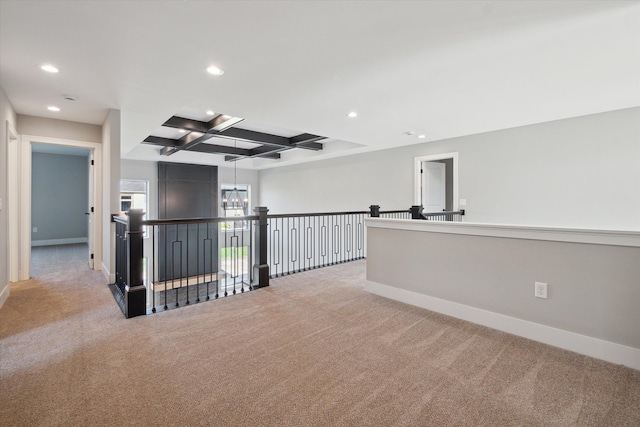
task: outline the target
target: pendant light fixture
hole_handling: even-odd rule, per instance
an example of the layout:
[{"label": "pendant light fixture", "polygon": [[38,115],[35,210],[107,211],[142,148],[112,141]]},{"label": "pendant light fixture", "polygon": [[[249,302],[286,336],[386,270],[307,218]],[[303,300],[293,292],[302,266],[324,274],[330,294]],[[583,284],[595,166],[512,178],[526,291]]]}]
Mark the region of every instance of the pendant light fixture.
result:
[{"label": "pendant light fixture", "polygon": [[[247,206],[248,202],[248,198],[242,198],[242,197],[237,187],[237,161],[238,161],[237,157],[234,161],[234,187],[232,191],[224,196],[223,195],[222,204],[224,209],[242,209],[244,210]],[[237,148],[237,140],[234,140],[234,148],[238,149]]]}]

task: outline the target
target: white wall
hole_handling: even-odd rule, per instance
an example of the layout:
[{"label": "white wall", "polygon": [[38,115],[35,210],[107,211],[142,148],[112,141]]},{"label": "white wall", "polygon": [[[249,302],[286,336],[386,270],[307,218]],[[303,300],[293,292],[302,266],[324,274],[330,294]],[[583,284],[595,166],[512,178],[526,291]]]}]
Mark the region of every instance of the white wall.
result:
[{"label": "white wall", "polygon": [[478,222],[588,228],[640,230],[640,107],[427,143],[292,166],[260,171],[260,202],[269,207],[271,213],[354,210],[366,210],[370,204],[379,204],[383,210],[408,208],[414,201],[414,157],[453,152],[459,152],[459,197],[467,200],[467,221]]},{"label": "white wall", "polygon": [[8,225],[8,142],[7,123],[15,130],[17,127],[17,118],[15,112],[2,87],[0,87],[0,200],[2,200],[2,206],[0,210],[0,308],[9,295],[9,248]]},{"label": "white wall", "polygon": [[115,283],[115,227],[111,220],[111,214],[119,213],[120,148],[121,142],[121,114],[119,110],[110,109],[102,128],[103,179],[102,184],[103,189],[101,209],[103,216],[102,244],[101,248],[96,247],[96,251],[101,249],[102,265],[102,270],[109,283]]},{"label": "white wall", "polygon": [[594,228],[640,230],[640,107],[480,135],[462,146],[460,162],[461,173],[460,197],[466,198],[471,221]]},{"label": "white wall", "polygon": [[102,142],[101,127],[97,125],[39,117],[24,115],[18,115],[18,133],[22,135],[31,135],[44,136],[53,138],[100,143]]}]

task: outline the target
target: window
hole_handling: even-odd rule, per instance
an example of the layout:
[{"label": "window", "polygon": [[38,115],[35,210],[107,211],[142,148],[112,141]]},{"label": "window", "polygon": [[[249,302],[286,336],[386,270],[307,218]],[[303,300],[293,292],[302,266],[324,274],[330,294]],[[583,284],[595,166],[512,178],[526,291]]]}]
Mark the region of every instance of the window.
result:
[{"label": "window", "polygon": [[[250,216],[250,185],[245,185],[221,184],[221,196],[220,198],[224,217],[229,218],[235,217]],[[233,221],[223,223],[223,229],[227,230],[240,229],[246,229],[247,225],[245,221]]]},{"label": "window", "polygon": [[[147,207],[148,195],[148,181],[121,179],[120,182],[120,209],[122,213],[126,212],[130,209],[142,209],[145,213],[142,219],[147,219],[148,205]],[[146,227],[144,237],[148,237]]]}]

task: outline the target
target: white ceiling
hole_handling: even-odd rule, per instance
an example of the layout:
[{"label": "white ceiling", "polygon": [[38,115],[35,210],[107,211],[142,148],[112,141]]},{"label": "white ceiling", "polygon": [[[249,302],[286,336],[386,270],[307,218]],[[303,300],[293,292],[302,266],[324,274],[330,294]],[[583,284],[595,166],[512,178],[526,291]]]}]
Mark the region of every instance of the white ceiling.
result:
[{"label": "white ceiling", "polygon": [[[328,137],[327,149],[317,154],[295,149],[278,161],[265,159],[243,160],[243,167],[262,168],[325,157],[423,142],[631,107],[640,105],[640,1],[194,1],[4,1],[0,1],[0,83],[17,113],[97,124],[102,124],[109,108],[122,110],[122,157],[159,160],[157,147],[141,146],[140,142],[179,110],[196,117],[208,110],[245,118],[247,126],[257,123],[287,132],[306,132]],[[220,163],[222,157],[180,152],[169,160]],[[44,73],[37,67],[48,61],[61,69],[55,76]],[[204,71],[212,63],[224,68],[226,74],[215,78]],[[62,109],[57,113],[48,112],[46,106],[54,104]],[[345,116],[352,109],[360,114],[354,120]],[[63,95],[76,96],[78,101],[65,101]],[[403,135],[411,129],[415,136]]]}]

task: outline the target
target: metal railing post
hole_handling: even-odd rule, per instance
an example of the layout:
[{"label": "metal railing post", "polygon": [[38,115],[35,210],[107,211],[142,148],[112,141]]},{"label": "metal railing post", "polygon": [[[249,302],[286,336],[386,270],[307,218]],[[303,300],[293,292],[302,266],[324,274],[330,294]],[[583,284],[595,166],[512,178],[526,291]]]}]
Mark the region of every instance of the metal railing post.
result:
[{"label": "metal railing post", "polygon": [[421,205],[412,205],[410,209],[411,215],[411,219],[421,219],[421,217],[423,210],[423,206]]},{"label": "metal railing post", "polygon": [[370,217],[380,217],[380,206],[378,205],[371,205],[370,208]]},{"label": "metal railing post", "polygon": [[270,278],[268,259],[268,221],[267,219],[268,207],[255,207],[254,211],[259,217],[257,226],[255,232],[255,246],[257,250],[254,268],[254,277],[258,277],[258,284],[257,288],[260,288],[269,286],[269,276]]},{"label": "metal railing post", "polygon": [[132,209],[127,212],[128,219],[127,240],[127,262],[129,266],[129,276],[126,283],[124,295],[125,301],[125,316],[128,318],[146,314],[146,288],[144,282],[143,255],[143,239],[144,231],[142,223],[144,213],[142,209]]}]

